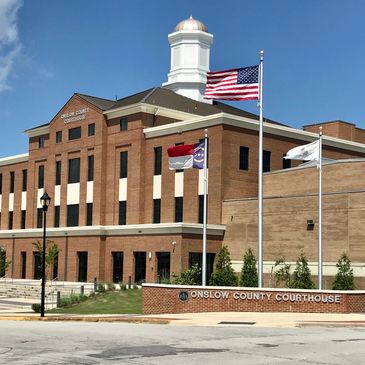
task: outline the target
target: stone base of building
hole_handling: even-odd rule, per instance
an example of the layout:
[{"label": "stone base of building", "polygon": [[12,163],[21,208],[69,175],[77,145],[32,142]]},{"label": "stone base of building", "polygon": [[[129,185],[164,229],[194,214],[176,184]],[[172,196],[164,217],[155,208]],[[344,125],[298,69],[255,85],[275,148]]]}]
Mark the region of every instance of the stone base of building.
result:
[{"label": "stone base of building", "polygon": [[156,284],[143,284],[143,314],[185,313],[214,312],[295,312],[318,313],[360,313],[365,312],[365,291],[343,291],[284,289],[263,288],[213,287],[168,285]]}]

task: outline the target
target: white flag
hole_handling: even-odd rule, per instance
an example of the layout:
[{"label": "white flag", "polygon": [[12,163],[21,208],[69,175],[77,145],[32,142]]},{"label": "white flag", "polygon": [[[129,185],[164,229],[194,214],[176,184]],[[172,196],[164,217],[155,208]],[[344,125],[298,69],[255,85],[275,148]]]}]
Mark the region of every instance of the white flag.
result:
[{"label": "white flag", "polygon": [[287,152],[286,156],[284,156],[285,159],[302,160],[308,161],[319,160],[319,140],[316,141],[305,145],[304,145],[296,147],[292,149]]}]

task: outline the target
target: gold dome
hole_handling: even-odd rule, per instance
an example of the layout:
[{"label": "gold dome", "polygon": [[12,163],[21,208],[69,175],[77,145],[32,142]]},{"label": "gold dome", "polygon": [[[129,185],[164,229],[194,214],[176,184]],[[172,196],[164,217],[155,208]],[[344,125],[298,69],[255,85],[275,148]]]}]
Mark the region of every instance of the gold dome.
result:
[{"label": "gold dome", "polygon": [[191,14],[189,18],[189,19],[184,20],[177,24],[175,28],[174,27],[174,32],[186,30],[185,31],[195,30],[199,31],[208,32],[208,29],[205,24],[204,24],[198,20],[194,19]]}]

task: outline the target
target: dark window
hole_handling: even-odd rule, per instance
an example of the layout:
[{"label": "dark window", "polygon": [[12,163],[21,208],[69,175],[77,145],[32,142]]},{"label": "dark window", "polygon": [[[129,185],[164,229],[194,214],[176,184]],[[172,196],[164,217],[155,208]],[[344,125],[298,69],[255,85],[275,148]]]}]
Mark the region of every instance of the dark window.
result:
[{"label": "dark window", "polygon": [[170,252],[158,252],[156,253],[157,259],[157,281],[159,284],[162,280],[166,280],[170,279]]},{"label": "dark window", "polygon": [[42,208],[37,208],[37,228],[42,228],[43,222],[42,224],[43,220],[43,212]]},{"label": "dark window", "polygon": [[119,225],[125,225],[126,223],[126,201],[120,201],[119,204]]},{"label": "dark window", "polygon": [[38,188],[44,188],[44,165],[40,165],[38,169]]},{"label": "dark window", "polygon": [[140,283],[145,281],[146,277],[146,252],[134,252],[135,266],[135,277],[134,279],[135,283]]},{"label": "dark window", "polygon": [[55,206],[54,209],[54,227],[59,227],[60,225],[60,206]]},{"label": "dark window", "polygon": [[291,168],[291,161],[290,159],[286,159],[283,157],[287,155],[285,154],[283,154],[282,168],[284,169]]},{"label": "dark window", "polygon": [[25,229],[26,225],[26,210],[22,210],[21,213],[21,229]]},{"label": "dark window", "polygon": [[123,281],[123,259],[124,257],[123,252],[112,252],[113,264],[113,281],[114,283],[118,283]]},{"label": "dark window", "polygon": [[38,139],[38,148],[44,148],[45,144],[45,136],[40,136]]},{"label": "dark window", "polygon": [[[176,173],[185,171],[182,169],[176,169],[175,171]],[[176,143],[175,146],[180,146],[185,144],[182,142],[180,143]]]},{"label": "dark window", "polygon": [[8,229],[11,230],[13,229],[13,213],[11,210],[8,214]]},{"label": "dark window", "polygon": [[68,130],[69,134],[69,140],[72,140],[81,138],[81,127],[75,127],[77,128],[72,128]]},{"label": "dark window", "polygon": [[95,124],[93,123],[91,124],[89,124],[88,127],[88,136],[91,136],[95,135]]},{"label": "dark window", "polygon": [[61,161],[56,161],[56,172],[55,181],[55,185],[60,185],[61,183]]},{"label": "dark window", "polygon": [[127,177],[128,167],[128,152],[126,151],[124,151],[120,153],[120,178],[125,178]]},{"label": "dark window", "polygon": [[68,183],[76,183],[80,182],[80,158],[76,158],[74,159],[70,159],[69,162],[69,166]]},{"label": "dark window", "polygon": [[270,171],[270,165],[271,155],[271,151],[263,151],[263,172],[266,172]]},{"label": "dark window", "polygon": [[155,147],[154,150],[155,161],[154,166],[154,175],[161,175],[162,161],[162,147]]},{"label": "dark window", "polygon": [[154,199],[153,202],[153,223],[160,223],[161,221],[161,199]]},{"label": "dark window", "polygon": [[[201,224],[203,224],[204,216],[204,195],[199,195],[198,200],[199,198],[199,205],[198,218],[198,222]],[[207,196],[207,219],[208,217],[208,194]]]},{"label": "dark window", "polygon": [[87,203],[86,225],[89,226],[93,225],[92,224],[93,212],[93,203]]},{"label": "dark window", "polygon": [[14,184],[15,176],[15,172],[11,171],[13,172],[10,172],[10,187],[9,191],[10,193],[14,193]]},{"label": "dark window", "polygon": [[92,155],[90,156],[88,156],[88,181],[93,181],[94,179],[94,156]]},{"label": "dark window", "polygon": [[[206,258],[206,277],[208,283],[213,272],[215,255],[214,253],[213,253],[207,253]],[[202,253],[196,252],[189,252],[189,265],[190,269],[191,267],[196,265],[201,268],[202,266]],[[202,283],[197,283],[200,284]]]},{"label": "dark window", "polygon": [[58,277],[58,265],[59,257],[57,253],[54,259],[53,266],[53,279],[57,279]]},{"label": "dark window", "polygon": [[183,197],[175,197],[175,222],[182,222],[183,220]]},{"label": "dark window", "polygon": [[26,266],[27,252],[22,251],[21,254],[21,279],[25,279],[26,277]]},{"label": "dark window", "polygon": [[77,252],[78,258],[78,281],[81,282],[85,282],[87,281],[88,261],[88,252]]},{"label": "dark window", "polygon": [[34,279],[37,280],[41,279],[42,275],[42,258],[40,253],[38,252],[33,252],[34,271],[33,276]]},{"label": "dark window", "polygon": [[0,250],[0,277],[4,277],[6,272],[5,267],[6,269],[6,250],[2,250],[4,249]]},{"label": "dark window", "polygon": [[240,146],[240,152],[239,165],[239,169],[242,170],[248,170],[249,168],[249,149],[248,147]]},{"label": "dark window", "polygon": [[62,131],[57,131],[56,134],[56,143],[61,143],[62,141]]},{"label": "dark window", "polygon": [[0,174],[0,194],[2,194],[2,174]]},{"label": "dark window", "polygon": [[23,192],[27,190],[27,170],[22,170],[22,190]]},{"label": "dark window", "polygon": [[121,119],[120,120],[120,131],[127,131],[128,129],[128,122],[127,118],[123,118]]},{"label": "dark window", "polygon": [[75,205],[67,205],[67,226],[70,227],[74,226],[78,226],[79,220],[79,205],[77,204],[73,204]]}]

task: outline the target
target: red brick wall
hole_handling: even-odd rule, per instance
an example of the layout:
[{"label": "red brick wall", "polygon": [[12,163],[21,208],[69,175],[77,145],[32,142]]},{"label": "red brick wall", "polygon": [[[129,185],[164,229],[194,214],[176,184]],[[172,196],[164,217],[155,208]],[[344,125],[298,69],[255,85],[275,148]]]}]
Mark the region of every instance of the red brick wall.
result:
[{"label": "red brick wall", "polygon": [[[143,314],[179,313],[218,312],[298,312],[321,313],[342,313],[365,312],[365,291],[348,292],[284,289],[230,288],[225,287],[205,288],[204,287],[160,285],[154,284],[143,284]],[[179,298],[180,292],[186,292],[188,295],[188,299],[184,301]],[[215,296],[221,297],[218,300]]]}]

